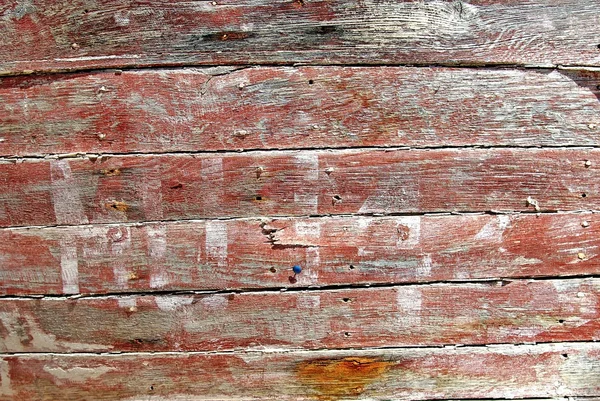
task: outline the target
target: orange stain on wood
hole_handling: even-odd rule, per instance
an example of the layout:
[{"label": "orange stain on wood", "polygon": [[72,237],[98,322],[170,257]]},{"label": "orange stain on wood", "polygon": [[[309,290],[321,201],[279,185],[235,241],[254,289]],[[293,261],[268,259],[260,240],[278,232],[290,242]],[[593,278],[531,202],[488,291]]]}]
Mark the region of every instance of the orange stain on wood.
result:
[{"label": "orange stain on wood", "polygon": [[317,393],[317,398],[321,400],[332,400],[349,397],[357,396],[363,393],[368,385],[381,378],[384,373],[395,363],[374,358],[362,357],[348,357],[341,359],[319,359],[302,362],[298,367],[297,372],[300,382],[313,388]]},{"label": "orange stain on wood", "polygon": [[129,207],[125,202],[121,201],[110,201],[112,202],[107,202],[105,205],[106,208],[113,209],[121,212],[125,212],[127,211]]}]

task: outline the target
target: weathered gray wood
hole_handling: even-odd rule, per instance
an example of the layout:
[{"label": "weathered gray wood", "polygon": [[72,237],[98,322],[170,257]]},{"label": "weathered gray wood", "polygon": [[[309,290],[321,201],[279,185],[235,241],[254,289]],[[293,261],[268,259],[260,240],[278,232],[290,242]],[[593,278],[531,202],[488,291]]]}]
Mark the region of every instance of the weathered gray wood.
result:
[{"label": "weathered gray wood", "polygon": [[[529,277],[549,277],[600,274],[600,265],[597,260],[600,243],[600,215],[585,214],[502,215],[304,218],[262,219],[129,224],[0,230],[0,294],[41,294],[114,293],[187,290],[211,290],[321,286],[378,283],[399,283]],[[296,262],[305,270],[290,283],[291,268]]]},{"label": "weathered gray wood", "polygon": [[175,151],[382,146],[527,146],[600,145],[599,73],[585,70],[568,71],[374,67],[366,68],[317,67],[283,68],[264,67],[247,69],[213,77],[220,70],[208,69],[126,71],[119,75],[103,72],[5,78],[0,81],[0,155],[43,155],[49,153],[96,152],[156,152]]},{"label": "weathered gray wood", "polygon": [[600,279],[571,280],[517,281],[512,283],[448,284],[333,290],[317,290],[283,293],[278,292],[136,296],[69,299],[1,299],[0,307],[0,352],[49,352],[208,351],[266,347],[317,349],[414,346],[456,344],[475,345],[506,343],[578,341],[600,340],[600,311],[596,308],[600,295]]},{"label": "weathered gray wood", "polygon": [[306,0],[168,1],[135,2],[114,0],[100,2],[40,0],[35,2],[23,0],[9,0],[0,5],[0,29],[3,33],[3,45],[0,49],[0,74],[15,74],[36,71],[70,70],[106,67],[207,64],[306,63],[342,63],[465,64],[554,64],[599,65],[597,3],[593,0],[514,0],[509,2],[496,0],[448,1]]},{"label": "weathered gray wood", "polygon": [[118,355],[42,355],[3,356],[0,362],[2,377],[0,400],[62,401],[66,399],[74,401],[177,400],[193,401],[254,399],[283,400],[332,400],[351,399],[374,400],[407,399],[420,400],[454,398],[503,398],[597,396],[600,392],[600,344],[581,344],[528,345],[473,348],[358,350],[277,353],[239,352],[228,354],[197,354],[193,353]]}]

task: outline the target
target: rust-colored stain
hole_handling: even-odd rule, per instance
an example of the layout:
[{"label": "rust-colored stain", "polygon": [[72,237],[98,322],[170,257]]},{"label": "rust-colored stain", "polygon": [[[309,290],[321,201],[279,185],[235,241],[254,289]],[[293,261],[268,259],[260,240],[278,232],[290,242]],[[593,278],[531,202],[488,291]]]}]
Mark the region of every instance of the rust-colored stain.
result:
[{"label": "rust-colored stain", "polygon": [[121,170],[117,168],[113,168],[109,169],[103,169],[102,172],[105,176],[116,176],[121,175]]},{"label": "rust-colored stain", "polygon": [[321,400],[332,400],[349,397],[358,396],[364,392],[366,386],[378,379],[392,366],[393,362],[383,361],[375,358],[361,357],[349,357],[341,359],[321,359],[306,361],[302,362],[298,367],[297,372],[300,382],[315,389],[317,393],[317,398]]},{"label": "rust-colored stain", "polygon": [[119,201],[112,201],[105,204],[106,209],[107,208],[116,210],[121,212],[125,212],[128,210],[128,206],[125,202]]}]

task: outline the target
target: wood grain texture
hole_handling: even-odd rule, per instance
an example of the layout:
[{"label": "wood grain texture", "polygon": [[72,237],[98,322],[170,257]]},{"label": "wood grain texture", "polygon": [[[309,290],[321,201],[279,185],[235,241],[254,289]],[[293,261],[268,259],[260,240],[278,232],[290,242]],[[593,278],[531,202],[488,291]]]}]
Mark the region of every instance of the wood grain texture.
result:
[{"label": "wood grain texture", "polygon": [[128,400],[231,400],[235,399],[320,400],[354,399],[373,400],[408,399],[557,397],[564,396],[595,396],[600,390],[600,345],[591,343],[515,346],[511,345],[492,348],[397,349],[362,351],[358,350],[278,353],[190,354],[88,355],[48,355],[4,356],[0,362],[3,374],[0,401],[19,399],[52,401],[68,399],[75,401],[93,400],[105,401]]},{"label": "wood grain texture", "polygon": [[582,341],[600,340],[600,279],[517,281],[502,286],[495,283],[473,284],[442,284],[380,288],[251,293],[170,295],[69,299],[3,299],[0,306],[0,352],[204,351],[227,350],[261,347],[324,349],[462,344],[466,345],[508,343]]},{"label": "wood grain texture", "polygon": [[516,150],[512,149],[459,149],[455,150],[383,151],[354,151],[250,152],[245,154],[185,155],[178,154],[112,157],[99,160],[77,159],[42,160],[0,164],[0,178],[5,190],[0,194],[0,226],[70,224],[181,219],[324,214],[419,213],[425,212],[506,210],[521,211],[587,210],[600,208],[600,151],[591,149]]},{"label": "wood grain texture", "polygon": [[37,155],[78,152],[162,152],[175,151],[382,146],[527,146],[600,145],[600,92],[596,87],[600,82],[599,72],[580,70],[492,70],[437,68],[380,68],[303,67],[299,68],[251,68],[216,76],[227,69],[142,70],[126,71],[119,75],[103,72],[5,78],[0,81],[0,155]]},{"label": "wood grain texture", "polygon": [[[105,225],[74,227],[0,230],[0,295],[146,292],[157,291],[247,289],[398,283],[531,277],[550,277],[599,274],[600,218],[597,214],[529,214],[525,215],[499,215],[307,218],[262,219]],[[304,271],[291,281],[293,264],[300,264]]]},{"label": "wood grain texture", "polygon": [[103,2],[54,0],[9,0],[0,5],[0,26],[4,36],[4,45],[0,50],[0,74],[7,74],[103,67],[210,64],[315,63],[333,64],[346,63],[459,64],[559,64],[600,65],[600,54],[595,28],[598,23],[596,2],[592,0],[519,0],[504,1],[492,0],[414,2],[410,1],[342,0],[329,1],[259,0],[226,0],[218,2],[160,1],[143,2],[108,0]]}]

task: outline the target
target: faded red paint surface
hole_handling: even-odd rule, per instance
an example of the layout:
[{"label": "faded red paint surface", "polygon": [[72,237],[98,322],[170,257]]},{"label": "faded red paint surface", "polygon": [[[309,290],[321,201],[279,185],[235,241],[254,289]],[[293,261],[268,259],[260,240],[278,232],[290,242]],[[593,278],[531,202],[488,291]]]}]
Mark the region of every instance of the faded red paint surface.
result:
[{"label": "faded red paint surface", "polygon": [[[80,293],[119,293],[151,291],[244,289],[344,285],[384,284],[483,279],[595,275],[600,271],[597,255],[600,221],[595,214],[529,214],[518,216],[497,215],[368,217],[251,219],[247,220],[101,225],[88,227],[39,228],[0,230],[0,252],[3,256],[0,272],[3,294],[62,294],[65,282],[61,276],[64,259],[72,260],[77,267],[77,282]],[[295,285],[289,282],[292,265],[299,263],[305,271],[298,276]]]},{"label": "faded red paint surface", "polygon": [[0,154],[7,155],[83,152],[153,152],[215,150],[381,146],[526,146],[597,145],[600,128],[590,129],[589,124],[600,126],[597,86],[598,72],[564,71],[547,74],[539,71],[371,67],[354,68],[328,67],[275,68],[260,67],[234,71],[226,75],[210,76],[211,70],[154,70],[66,74],[5,78],[0,81],[1,113]]}]

